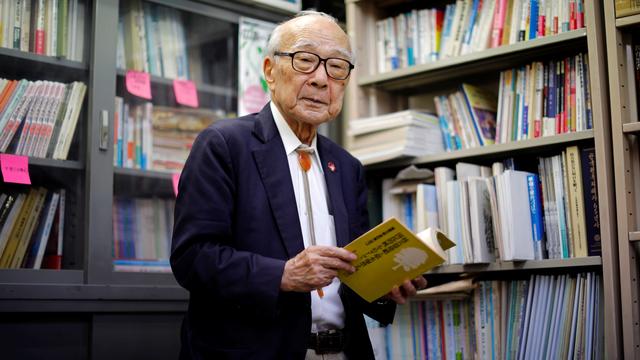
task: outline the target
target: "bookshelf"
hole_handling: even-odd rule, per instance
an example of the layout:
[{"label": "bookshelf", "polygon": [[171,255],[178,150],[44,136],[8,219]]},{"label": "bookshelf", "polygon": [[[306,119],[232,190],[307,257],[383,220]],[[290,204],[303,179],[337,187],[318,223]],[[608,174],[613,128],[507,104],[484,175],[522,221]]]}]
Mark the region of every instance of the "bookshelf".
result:
[{"label": "bookshelf", "polygon": [[[131,169],[114,166],[113,129],[114,96],[128,97],[124,88],[125,70],[117,62],[117,32],[120,7],[131,2],[114,0],[65,0],[81,6],[83,21],[76,30],[82,40],[83,50],[74,61],[62,56],[47,56],[0,46],[0,78],[54,81],[64,83],[81,80],[88,86],[67,160],[28,157],[32,186],[45,185],[66,190],[62,270],[0,269],[0,331],[9,346],[3,356],[20,359],[26,348],[36,349],[33,357],[92,358],[112,358],[114,346],[123,358],[139,356],[141,347],[145,352],[142,357],[176,358],[179,344],[179,326],[187,307],[188,293],[176,283],[171,273],[114,272],[113,257],[113,203],[116,198],[125,196],[170,199],[174,197],[171,171]],[[237,104],[238,23],[243,16],[277,23],[285,18],[284,13],[232,1],[149,0],[144,3],[170,8],[186,20],[185,38],[189,40],[188,52],[200,50],[207,55],[208,69],[192,79],[196,85],[201,108],[213,110],[222,109],[226,115],[235,112]],[[151,79],[154,106],[176,107],[172,77],[153,75]],[[0,182],[0,191],[16,188],[26,192],[32,187],[25,185],[10,185]],[[66,334],[64,347],[55,347],[52,334]],[[138,332],[125,339],[117,329],[134,329]],[[131,103],[140,104],[144,102],[131,96]],[[202,26],[203,22],[210,25],[219,24],[224,26]],[[130,343],[129,338],[136,338],[136,344]],[[28,335],[30,345],[23,342]]]},{"label": "bookshelf", "polygon": [[361,86],[372,86],[389,91],[395,90],[410,91],[414,88],[440,82],[445,79],[460,78],[482,72],[497,70],[520,64],[525,60],[534,56],[539,57],[557,52],[559,49],[569,46],[584,47],[586,42],[586,29],[578,29],[561,34],[493,48],[482,51],[444,59],[431,63],[422,64],[378,74],[360,77],[357,83]]},{"label": "bookshelf", "polygon": [[[604,313],[604,355],[618,359],[621,355],[621,298],[618,268],[618,243],[616,217],[610,116],[608,110],[607,72],[605,59],[609,52],[605,47],[603,15],[613,10],[612,2],[585,2],[584,28],[546,37],[517,43],[383,72],[378,71],[376,47],[376,22],[416,8],[441,7],[454,2],[442,1],[427,5],[412,1],[347,1],[346,5],[347,27],[358,55],[358,61],[348,88],[345,105],[345,119],[356,119],[405,110],[411,107],[435,111],[432,101],[433,96],[450,93],[451,89],[466,81],[497,93],[499,72],[504,70],[538,61],[584,52],[588,58],[593,119],[593,126],[590,130],[409,158],[398,158],[365,165],[370,188],[374,197],[371,202],[374,220],[379,210],[380,179],[393,176],[401,169],[411,164],[432,169],[437,166],[453,167],[458,161],[486,164],[512,157],[529,159],[539,154],[562,150],[571,144],[595,146],[602,245],[602,256],[568,259],[443,266],[425,275],[434,280],[464,273],[480,274],[484,277],[507,279],[521,272],[532,273],[561,274],[578,271],[595,271],[601,274],[605,293],[604,304],[601,309]],[[635,16],[616,21],[618,27],[631,27],[639,20]],[[347,121],[343,125],[343,142],[348,148],[355,139],[348,135],[349,125]],[[634,132],[637,128],[627,127],[626,132]]]},{"label": "bookshelf", "polygon": [[639,267],[637,258],[638,224],[638,205],[639,207],[638,194],[640,174],[638,170],[638,133],[639,127],[636,95],[638,91],[637,72],[638,60],[636,56],[638,43],[637,35],[640,22],[640,15],[617,17],[614,4],[604,0],[604,24],[606,31],[608,62],[609,87],[611,102],[611,134],[613,141],[612,150],[613,156],[616,160],[614,164],[618,234],[617,239],[620,273],[620,295],[622,318],[622,347],[625,358],[636,358],[640,356],[640,309],[638,305],[639,296],[637,282]]},{"label": "bookshelf", "polygon": [[0,48],[0,57],[6,65],[12,64],[20,62],[21,67],[25,65],[25,61],[29,64],[36,64],[40,67],[44,65],[55,67],[61,69],[68,69],[79,72],[80,74],[84,73],[89,69],[88,65],[84,62],[36,54],[21,51],[16,49],[6,48]]},{"label": "bookshelf", "polygon": [[522,271],[541,270],[557,270],[569,268],[578,269],[591,267],[596,268],[602,266],[601,256],[591,256],[590,257],[563,259],[532,260],[528,261],[503,261],[486,264],[444,265],[432,270],[425,275],[448,274],[463,274],[486,273]]},{"label": "bookshelf", "polygon": [[640,15],[629,15],[631,16],[626,16],[620,17],[615,19],[615,26],[618,28],[622,28],[636,26],[640,23]]},{"label": "bookshelf", "polygon": [[573,144],[577,142],[593,140],[593,130],[587,130],[573,133],[569,133],[546,137],[523,140],[515,142],[491,145],[477,148],[465,149],[418,157],[393,160],[390,164],[372,164],[367,168],[372,169],[380,169],[391,166],[395,167],[406,166],[413,164],[427,166],[432,166],[453,161],[474,161],[494,158],[500,154],[509,153],[513,155],[518,155],[530,153],[534,153],[539,150],[552,146],[557,146]]}]

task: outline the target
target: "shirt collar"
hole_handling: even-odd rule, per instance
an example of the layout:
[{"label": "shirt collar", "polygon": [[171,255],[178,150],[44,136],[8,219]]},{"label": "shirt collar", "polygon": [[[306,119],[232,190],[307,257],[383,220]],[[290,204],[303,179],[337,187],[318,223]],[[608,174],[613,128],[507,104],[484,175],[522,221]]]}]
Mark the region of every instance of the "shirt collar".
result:
[{"label": "shirt collar", "polygon": [[[286,154],[289,155],[297,149],[302,143],[294,133],[286,121],[283,117],[276,105],[272,102],[270,102],[270,106],[272,113],[274,119],[285,149]],[[316,159],[320,160],[319,159],[317,147],[317,133],[314,137],[310,146],[314,151],[316,155]]]}]

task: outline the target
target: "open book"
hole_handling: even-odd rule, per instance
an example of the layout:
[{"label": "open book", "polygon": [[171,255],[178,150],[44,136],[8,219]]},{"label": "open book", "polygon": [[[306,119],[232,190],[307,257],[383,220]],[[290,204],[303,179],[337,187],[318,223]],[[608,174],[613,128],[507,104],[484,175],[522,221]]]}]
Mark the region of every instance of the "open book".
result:
[{"label": "open book", "polygon": [[410,280],[443,263],[446,258],[444,251],[454,246],[454,242],[437,229],[429,228],[416,235],[394,218],[390,218],[356,239],[344,248],[354,253],[359,257],[352,263],[356,270],[352,275],[340,270],[338,276],[342,282],[348,286],[364,299],[371,302],[388,293],[394,285],[399,285],[406,280]]}]

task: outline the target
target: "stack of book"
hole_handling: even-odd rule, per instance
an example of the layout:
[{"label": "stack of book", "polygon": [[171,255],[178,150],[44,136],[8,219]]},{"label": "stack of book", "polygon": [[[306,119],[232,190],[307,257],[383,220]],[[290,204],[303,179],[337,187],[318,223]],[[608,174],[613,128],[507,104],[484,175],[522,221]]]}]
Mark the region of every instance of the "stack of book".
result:
[{"label": "stack of book", "polygon": [[177,9],[137,0],[123,2],[118,28],[117,67],[146,72],[156,76],[172,78],[190,79],[190,66],[187,51],[186,31],[181,12]]},{"label": "stack of book", "polygon": [[0,192],[0,268],[23,268],[38,269],[42,268],[61,269],[62,263],[62,257],[65,204],[65,189],[53,191],[40,187],[34,187],[27,191],[17,190],[12,190]]},{"label": "stack of book", "polygon": [[491,168],[470,164],[458,163],[455,170],[442,167],[435,169],[440,225],[453,241],[461,245],[449,253],[449,263],[487,263],[497,260],[522,260],[559,259],[579,257],[600,255],[599,213],[598,215],[594,149],[571,146],[560,154],[550,157],[538,158],[538,171],[524,171],[514,164],[494,163]]},{"label": "stack of book", "polygon": [[173,214],[174,200],[154,198],[135,198],[115,197],[113,205],[113,228],[114,238],[113,242],[114,256],[113,266],[115,271],[143,272],[170,272],[169,260],[171,236],[171,230],[173,226]]},{"label": "stack of book", "polygon": [[462,84],[459,90],[447,96],[437,96],[433,99],[438,116],[444,140],[444,146],[447,151],[490,145],[494,143],[496,131],[496,113],[497,101],[494,94],[478,87],[467,84]]},{"label": "stack of book", "polygon": [[590,83],[588,60],[586,54],[581,53],[561,59],[545,62],[536,62],[501,72],[499,88],[499,100],[496,124],[495,143],[503,143],[571,132],[582,131],[593,128]]},{"label": "stack of book", "polygon": [[425,112],[414,110],[404,111],[351,121],[349,132],[353,137],[353,141],[350,147],[350,152],[364,164],[370,164],[385,161],[404,156],[420,156],[437,153],[444,151],[443,139],[437,116]]},{"label": "stack of book", "polygon": [[42,55],[59,57],[77,61],[83,61],[86,11],[86,1],[72,0],[6,0],[0,2],[0,47],[10,48]]},{"label": "stack of book", "polygon": [[490,167],[464,163],[456,164],[455,170],[445,167],[434,168],[435,186],[431,184],[414,184],[410,187],[397,185],[394,179],[383,179],[383,218],[396,217],[414,231],[420,231],[426,227],[436,227],[442,229],[458,246],[448,251],[448,264],[490,263],[498,260],[509,261],[576,258],[601,255],[597,184],[595,169],[595,148],[571,146],[561,153],[553,156],[538,158],[537,169],[535,163],[519,164],[514,161],[496,162]]},{"label": "stack of book", "polygon": [[67,160],[86,91],[86,84],[79,82],[68,84],[46,81],[11,80],[0,79],[0,152],[29,156]]},{"label": "stack of book", "polygon": [[373,333],[384,333],[373,337],[373,346],[379,350],[380,358],[393,359],[528,359],[603,358],[604,345],[603,322],[603,291],[601,275],[589,272],[572,275],[533,275],[527,280],[495,281],[481,281],[468,299],[412,302],[397,308],[393,324],[376,331],[375,323],[368,325]]},{"label": "stack of book", "polygon": [[621,17],[628,16],[640,13],[640,1],[636,0],[615,0],[615,5],[616,17]]},{"label": "stack of book", "polygon": [[[458,56],[501,46],[558,34],[584,27],[584,0],[537,1],[519,0],[458,0],[443,9],[415,9],[376,22],[376,40],[377,68],[380,73],[396,69]],[[633,9],[633,5],[620,5],[619,13],[627,9]]]},{"label": "stack of book", "polygon": [[226,114],[204,109],[172,108],[173,107],[156,106],[148,102],[138,105],[126,103],[122,97],[116,97],[115,105],[114,130],[114,165],[120,167],[133,168],[146,170],[175,171],[181,170],[188,156],[193,142],[198,134],[216,120],[226,116]]}]

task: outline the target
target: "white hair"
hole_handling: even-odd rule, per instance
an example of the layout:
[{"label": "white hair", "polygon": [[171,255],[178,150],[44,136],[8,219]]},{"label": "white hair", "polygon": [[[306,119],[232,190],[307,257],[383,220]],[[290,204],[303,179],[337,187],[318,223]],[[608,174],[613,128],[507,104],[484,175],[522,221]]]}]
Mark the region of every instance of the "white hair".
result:
[{"label": "white hair", "polygon": [[[275,52],[279,50],[281,45],[283,29],[285,24],[294,19],[305,16],[317,16],[322,17],[328,19],[337,25],[339,25],[338,20],[334,17],[326,13],[314,10],[304,10],[299,12],[292,18],[282,22],[277,25],[270,35],[267,45],[266,50],[267,50],[265,56],[273,58],[277,61],[277,57],[274,56]],[[351,61],[355,63],[355,55],[352,49],[349,53]],[[350,38],[348,39],[350,44]]]}]

